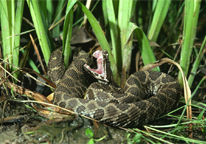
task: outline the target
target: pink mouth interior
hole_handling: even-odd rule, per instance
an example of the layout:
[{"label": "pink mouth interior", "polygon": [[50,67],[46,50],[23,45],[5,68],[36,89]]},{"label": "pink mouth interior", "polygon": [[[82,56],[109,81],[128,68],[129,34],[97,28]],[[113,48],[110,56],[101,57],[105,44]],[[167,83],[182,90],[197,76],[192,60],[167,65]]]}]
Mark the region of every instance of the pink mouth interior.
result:
[{"label": "pink mouth interior", "polygon": [[97,51],[93,53],[93,55],[97,60],[97,69],[93,69],[88,66],[86,66],[87,68],[88,69],[92,72],[102,76],[104,77],[105,73],[104,75],[103,65],[102,67],[103,60],[102,51],[98,50]]}]

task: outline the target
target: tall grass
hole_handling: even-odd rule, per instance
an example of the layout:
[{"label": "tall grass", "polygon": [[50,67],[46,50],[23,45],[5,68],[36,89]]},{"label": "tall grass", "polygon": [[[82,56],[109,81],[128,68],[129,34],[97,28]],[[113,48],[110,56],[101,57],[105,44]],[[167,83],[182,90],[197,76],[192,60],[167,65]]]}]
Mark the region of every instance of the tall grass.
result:
[{"label": "tall grass", "polygon": [[[185,0],[184,2],[167,0],[169,1],[136,1],[116,0],[92,1],[92,6],[100,4],[103,11],[99,12],[105,17],[95,17],[93,13],[85,7],[83,3],[77,0],[61,1],[49,1],[26,0],[27,5],[34,25],[40,47],[44,57],[45,63],[47,64],[52,51],[54,50],[54,45],[52,37],[57,36],[63,33],[63,50],[65,66],[67,67],[70,57],[72,56],[70,43],[72,36],[72,28],[76,19],[82,17],[82,13],[78,13],[80,9],[85,14],[88,20],[102,49],[106,49],[108,51],[111,64],[111,68],[113,73],[114,79],[119,85],[123,86],[128,76],[131,63],[131,58],[134,46],[133,44],[136,39],[138,42],[138,46],[144,66],[145,65],[155,62],[157,57],[157,50],[161,50],[165,54],[164,57],[169,57],[180,62],[180,64],[186,77],[189,75],[189,85],[191,88],[203,54],[202,52],[206,42],[205,37],[201,49],[197,53],[195,62],[191,64],[191,60],[194,44],[198,19],[200,12],[201,0]],[[10,0],[8,1],[0,1],[1,27],[1,35],[2,39],[1,44],[3,51],[3,59],[16,66],[22,65],[19,59],[20,36],[25,33],[30,33],[31,30],[21,32],[24,4],[25,0]],[[180,43],[181,51],[182,52],[178,53],[178,47],[172,44],[176,43],[180,40],[178,35],[182,35],[182,43]],[[178,80],[183,87],[182,76],[179,72],[178,76]],[[162,47],[158,48],[153,45],[152,48],[150,42],[157,43]],[[183,23],[183,27],[182,31],[178,31],[178,28],[181,28],[181,22]],[[11,72],[17,69],[15,67],[10,67]],[[186,142],[196,142],[192,140],[184,139]],[[83,18],[78,20],[79,22],[84,23]],[[25,55],[28,55],[28,49],[25,50]],[[188,72],[191,65],[192,67],[192,72]],[[18,73],[14,73],[14,77],[18,77]],[[78,7],[78,12],[75,11],[74,7]],[[161,136],[164,137],[165,133],[161,132]],[[104,25],[98,21],[104,21]],[[106,34],[102,31],[106,28],[108,30],[105,30]],[[160,67],[154,70],[160,71]],[[169,135],[174,138],[178,138],[179,137]],[[171,14],[171,9],[174,12]],[[62,24],[63,30],[60,25],[60,24]],[[139,130],[134,129],[135,132]],[[60,22],[64,19],[63,23]],[[155,129],[149,128],[147,128],[153,130]],[[179,54],[180,58],[178,59]]]},{"label": "tall grass", "polygon": [[132,46],[133,36],[133,32],[135,32],[137,36],[137,38],[139,42],[139,46],[141,50],[141,53],[143,57],[144,64],[148,64],[156,61],[153,53],[149,44],[149,42],[146,36],[142,30],[137,27],[134,23],[131,23],[131,17],[133,14],[136,5],[136,1],[127,1],[121,0],[119,1],[103,1],[103,5],[102,3],[103,8],[104,18],[106,22],[108,22],[110,33],[112,49],[112,54],[114,57],[115,62],[118,70],[118,75],[121,74],[117,79],[116,77],[116,83],[117,81],[119,85],[120,83],[120,77],[123,84],[128,76],[129,75],[125,75],[128,73],[128,69],[130,66],[131,62]]},{"label": "tall grass", "polygon": [[[183,42],[182,47],[180,60],[180,64],[184,72],[185,76],[187,77],[190,64],[191,56],[193,50],[193,46],[196,33],[196,29],[199,15],[200,5],[201,0],[192,1],[188,0],[186,2],[185,0],[184,18],[183,35]],[[182,77],[180,73],[179,72],[178,79],[179,81],[181,86],[183,86],[182,81]],[[192,83],[192,82],[193,81],[189,82]]]},{"label": "tall grass", "polygon": [[[65,59],[65,65],[68,66],[68,61],[71,56],[70,42],[71,38],[72,28],[73,11],[72,7],[77,4],[87,16],[90,23],[102,48],[108,50],[110,57],[112,71],[116,82],[120,83],[120,78],[123,82],[126,80],[129,67],[130,68],[133,37],[138,39],[140,49],[143,61],[145,65],[156,61],[153,51],[150,46],[147,37],[142,30],[135,23],[131,23],[131,16],[139,16],[134,12],[139,3],[132,1],[127,2],[123,0],[117,1],[102,1],[102,7],[104,16],[104,20],[109,27],[109,32],[111,40],[106,38],[96,19],[86,8],[80,1],[72,0],[67,5],[63,30],[63,47]],[[3,29],[2,34],[3,59],[8,59],[9,63],[19,66],[19,51],[20,31],[22,20],[24,4],[24,0],[20,0],[16,1],[0,1],[1,13],[1,26]],[[27,4],[30,10],[31,15],[46,64],[47,64],[51,53],[54,49],[54,45],[51,39],[52,35],[48,31],[50,25],[54,26],[60,18],[63,12],[61,8],[65,3],[65,1],[61,1],[57,2],[57,11],[53,10],[53,1],[42,1],[39,3],[35,0],[27,0]],[[183,36],[183,40],[180,63],[186,76],[188,75],[189,63],[195,36],[195,31],[196,29],[200,6],[200,0],[191,2],[189,1],[185,1]],[[152,7],[148,5],[152,12],[151,25],[148,26],[148,39],[156,42],[159,35],[160,30],[167,15],[171,2],[172,1],[158,1],[152,3]],[[58,35],[60,31],[59,23],[52,29],[53,35]],[[181,74],[178,74],[178,80],[182,86]],[[16,68],[10,67],[13,72]],[[142,21],[140,17],[137,21]],[[176,16],[180,15],[178,12]],[[187,54],[187,57],[184,55]]]},{"label": "tall grass", "polygon": [[[22,19],[23,13],[24,4],[24,0],[19,0],[17,1],[11,0],[7,1],[0,1],[1,27],[2,44],[3,52],[3,57],[5,61],[7,61],[12,64],[18,66],[19,62],[19,53],[20,41],[20,37],[19,33],[21,32]],[[17,69],[14,67],[10,67],[11,72],[12,71],[14,71]],[[18,73],[16,73],[12,74],[16,77],[18,77]]]},{"label": "tall grass", "polygon": [[51,38],[48,31],[48,25],[45,20],[45,17],[42,10],[44,9],[42,8],[40,8],[38,1],[34,0],[27,0],[27,3],[30,10],[31,15],[36,31],[38,37],[42,52],[44,56],[45,61],[47,64],[51,54],[51,50],[54,46],[53,45],[53,41],[52,43]]}]

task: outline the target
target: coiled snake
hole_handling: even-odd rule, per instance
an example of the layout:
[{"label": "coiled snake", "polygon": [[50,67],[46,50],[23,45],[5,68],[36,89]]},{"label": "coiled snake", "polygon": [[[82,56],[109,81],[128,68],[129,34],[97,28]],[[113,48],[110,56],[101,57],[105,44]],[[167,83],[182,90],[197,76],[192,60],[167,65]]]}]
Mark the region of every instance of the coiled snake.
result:
[{"label": "coiled snake", "polygon": [[[53,52],[50,58],[48,66],[48,74],[50,78],[57,86],[57,87],[54,93],[54,103],[62,107],[71,109],[75,112],[103,122],[108,125],[126,127],[135,127],[153,120],[163,114],[171,110],[177,103],[180,97],[180,86],[172,77],[164,73],[152,71],[142,71],[132,74],[127,80],[123,90],[116,85],[112,80],[112,76],[107,51],[101,50],[96,51],[93,55],[97,59],[98,69],[91,69],[92,61],[88,54],[82,51],[79,54],[73,61],[64,74],[64,66],[62,62],[62,54],[61,49],[58,49]],[[98,82],[92,83],[93,77],[97,78]],[[82,99],[86,94],[86,99]]]}]

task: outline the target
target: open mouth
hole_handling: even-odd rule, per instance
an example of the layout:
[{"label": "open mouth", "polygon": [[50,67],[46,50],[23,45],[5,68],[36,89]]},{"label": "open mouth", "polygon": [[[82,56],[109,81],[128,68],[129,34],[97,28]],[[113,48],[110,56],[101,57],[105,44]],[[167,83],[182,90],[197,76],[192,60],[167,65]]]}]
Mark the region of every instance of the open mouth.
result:
[{"label": "open mouth", "polygon": [[98,50],[93,53],[93,58],[94,56],[97,60],[97,69],[94,69],[90,68],[90,66],[86,64],[84,66],[88,72],[94,76],[98,81],[102,83],[106,83],[110,81],[107,79],[106,69],[105,71],[105,68],[107,67],[103,66],[107,63],[103,62],[106,60],[103,59],[103,55],[102,50]]}]

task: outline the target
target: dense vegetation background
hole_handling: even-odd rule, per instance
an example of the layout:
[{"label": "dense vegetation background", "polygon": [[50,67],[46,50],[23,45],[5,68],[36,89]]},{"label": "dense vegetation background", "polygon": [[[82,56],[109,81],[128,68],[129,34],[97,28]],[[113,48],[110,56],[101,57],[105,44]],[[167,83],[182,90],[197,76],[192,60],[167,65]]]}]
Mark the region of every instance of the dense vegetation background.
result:
[{"label": "dense vegetation background", "polygon": [[[39,73],[46,76],[46,69],[51,52],[62,45],[64,53],[64,62],[66,67],[68,66],[72,56],[72,46],[79,47],[90,53],[99,48],[105,49],[109,52],[112,72],[116,83],[123,87],[125,81],[129,75],[143,66],[157,61],[166,58],[165,62],[171,64],[160,64],[153,70],[162,71],[168,73],[177,79],[184,91],[184,98],[180,99],[183,106],[173,112],[181,109],[181,115],[173,115],[169,113],[166,115],[179,121],[175,124],[170,126],[174,128],[170,132],[172,135],[166,135],[170,138],[177,138],[175,134],[180,130],[185,131],[188,127],[192,130],[201,128],[199,133],[203,134],[206,130],[204,116],[205,106],[204,102],[205,94],[204,88],[205,88],[206,60],[205,56],[206,50],[205,45],[206,11],[205,9],[206,5],[205,1],[197,0],[173,1],[169,0],[165,1],[161,0],[147,1],[106,0],[104,1],[83,1],[71,0],[67,1],[63,0],[59,1],[45,0],[11,0],[7,1],[0,1],[0,24],[1,32],[0,39],[1,61],[2,65],[1,68],[7,75],[2,74],[1,79],[6,78],[9,72],[12,76],[15,83],[21,79],[20,69],[25,67],[30,68]],[[188,139],[179,137],[181,140],[189,142],[199,142],[192,140],[191,130]],[[181,72],[176,66],[172,65],[170,60],[180,66],[185,76],[183,76]],[[192,108],[198,112],[192,114]],[[158,132],[163,135],[157,137],[161,138],[165,133]],[[198,102],[193,100],[195,95]],[[149,65],[150,68],[155,65]],[[194,124],[188,126],[187,124]]]}]

